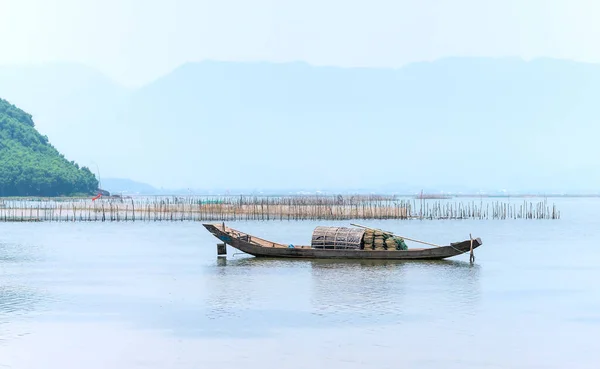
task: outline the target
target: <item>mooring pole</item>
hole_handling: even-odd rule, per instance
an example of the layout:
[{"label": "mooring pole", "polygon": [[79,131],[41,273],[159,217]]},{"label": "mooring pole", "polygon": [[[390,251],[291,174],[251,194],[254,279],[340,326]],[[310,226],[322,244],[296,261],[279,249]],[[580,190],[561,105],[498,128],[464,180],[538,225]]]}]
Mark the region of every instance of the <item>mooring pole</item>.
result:
[{"label": "mooring pole", "polygon": [[227,251],[226,244],[224,243],[218,243],[217,246],[217,253],[218,257],[223,257],[227,255]]},{"label": "mooring pole", "polygon": [[471,233],[470,235],[470,262],[471,264],[474,263],[475,259],[473,248],[473,239]]}]

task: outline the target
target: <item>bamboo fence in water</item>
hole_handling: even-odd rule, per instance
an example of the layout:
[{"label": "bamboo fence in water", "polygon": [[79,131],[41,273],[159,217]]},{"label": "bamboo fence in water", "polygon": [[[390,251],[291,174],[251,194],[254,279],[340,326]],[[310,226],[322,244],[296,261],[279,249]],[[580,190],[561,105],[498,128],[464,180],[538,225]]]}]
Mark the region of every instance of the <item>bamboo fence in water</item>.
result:
[{"label": "bamboo fence in water", "polygon": [[87,199],[0,199],[0,222],[48,221],[52,222],[71,221],[111,221],[225,221],[248,220],[337,220],[360,219],[552,219],[560,219],[560,212],[554,204],[549,205],[545,199],[535,202],[510,202],[474,200],[459,200],[455,201],[400,198],[393,196],[289,196],[280,197],[230,196],[228,197],[149,197],[114,199],[101,199],[94,201]]}]

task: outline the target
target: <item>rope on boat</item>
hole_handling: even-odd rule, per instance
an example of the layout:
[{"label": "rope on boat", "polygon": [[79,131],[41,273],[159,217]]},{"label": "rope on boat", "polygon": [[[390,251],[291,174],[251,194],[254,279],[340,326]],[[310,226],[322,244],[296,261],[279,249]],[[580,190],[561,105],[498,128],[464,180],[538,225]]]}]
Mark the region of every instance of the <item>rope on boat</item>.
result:
[{"label": "rope on boat", "polygon": [[432,246],[437,247],[443,247],[443,246],[414,239],[394,234],[394,233],[375,228],[368,227],[356,224],[351,223],[351,225],[362,228],[366,229],[370,229],[380,231],[394,236],[403,238],[403,239],[415,242]]},{"label": "rope on boat", "polygon": [[459,249],[458,249],[451,244],[449,245],[448,246],[452,248],[461,254],[465,253],[467,251],[463,251]]},{"label": "rope on boat", "polygon": [[[378,230],[379,231],[390,234],[394,236],[401,237],[407,240],[432,246],[437,247],[445,247],[443,246],[437,245],[435,244],[409,238],[402,236],[397,235],[391,232],[382,230],[380,229],[368,227],[352,223],[351,224],[351,225],[366,229]],[[473,250],[473,239],[471,233],[470,235],[471,244],[470,247],[470,261],[472,264],[475,260],[475,258]],[[466,252],[459,249],[458,249],[451,244],[447,246],[452,248],[461,254],[465,253]]]}]

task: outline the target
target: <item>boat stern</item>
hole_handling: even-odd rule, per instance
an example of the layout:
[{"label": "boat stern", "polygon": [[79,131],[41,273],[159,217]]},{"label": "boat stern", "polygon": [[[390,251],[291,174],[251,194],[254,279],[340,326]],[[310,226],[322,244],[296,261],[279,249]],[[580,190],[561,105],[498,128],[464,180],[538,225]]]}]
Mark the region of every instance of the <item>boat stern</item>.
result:
[{"label": "boat stern", "polygon": [[[456,250],[461,252],[462,253],[469,252],[471,248],[471,239],[459,242],[451,243],[450,246]],[[473,249],[475,249],[479,247],[483,244],[481,238],[477,237],[472,239],[472,245]]]}]

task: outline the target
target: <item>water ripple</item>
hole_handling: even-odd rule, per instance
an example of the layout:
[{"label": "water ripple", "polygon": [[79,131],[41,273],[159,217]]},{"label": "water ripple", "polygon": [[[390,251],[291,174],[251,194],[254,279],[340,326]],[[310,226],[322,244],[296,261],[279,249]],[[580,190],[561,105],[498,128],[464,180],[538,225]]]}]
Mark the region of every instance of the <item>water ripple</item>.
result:
[{"label": "water ripple", "polygon": [[6,320],[11,317],[24,315],[36,311],[40,311],[41,307],[39,305],[47,302],[49,299],[36,289],[24,286],[5,285],[0,287],[0,321],[4,316]]},{"label": "water ripple", "polygon": [[26,263],[40,261],[43,259],[43,253],[41,247],[35,245],[18,243],[4,242],[0,242],[0,264],[19,263]]}]

